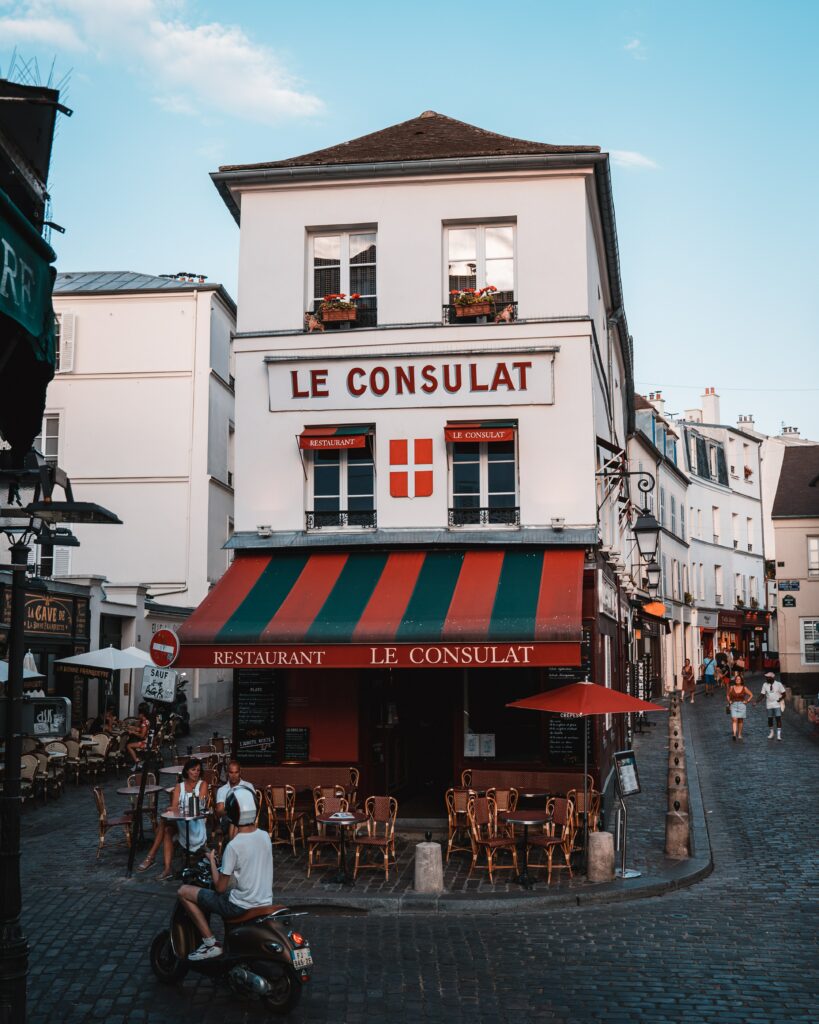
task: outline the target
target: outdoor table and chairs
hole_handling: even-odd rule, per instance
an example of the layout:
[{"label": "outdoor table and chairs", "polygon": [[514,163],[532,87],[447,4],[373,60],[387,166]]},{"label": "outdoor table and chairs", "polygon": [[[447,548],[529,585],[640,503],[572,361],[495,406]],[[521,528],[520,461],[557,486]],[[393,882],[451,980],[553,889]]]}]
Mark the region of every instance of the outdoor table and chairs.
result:
[{"label": "outdoor table and chairs", "polygon": [[523,827],[523,832],[518,849],[516,861],[522,859],[522,867],[519,872],[517,878],[518,883],[525,889],[531,889],[533,882],[528,871],[529,827],[538,827],[542,829],[550,820],[550,816],[546,811],[526,810],[516,810],[507,816],[507,823],[511,825],[519,825]]},{"label": "outdoor table and chairs", "polygon": [[574,841],[576,822],[574,806],[570,799],[555,797],[548,801],[546,811],[548,827],[528,840],[524,872],[528,877],[528,849],[542,849],[547,857],[545,863],[530,865],[534,868],[547,867],[547,884],[550,884],[553,868],[553,856],[556,850],[561,851],[565,863],[554,866],[554,868],[567,869],[570,878],[573,877],[571,858]]},{"label": "outdoor table and chairs", "polygon": [[185,823],[185,834],[186,838],[185,847],[185,867],[190,868],[190,823],[194,821],[205,820],[211,815],[212,811],[206,808],[201,810],[196,814],[187,814],[180,810],[167,810],[161,814],[161,817],[167,821],[176,823],[178,825],[180,821]]},{"label": "outdoor table and chairs", "polygon": [[[472,851],[472,858],[468,878],[476,867],[485,867],[488,871],[490,883],[494,882],[494,871],[513,870],[518,873],[518,856],[514,838],[507,834],[500,834],[498,828],[495,801],[488,797],[473,796],[468,800],[467,812],[470,828]],[[510,853],[512,864],[501,864],[496,861],[500,853]],[[485,854],[485,865],[480,865],[478,861],[481,853]],[[512,822],[511,816],[507,816],[507,822]]]},{"label": "outdoor table and chairs", "polygon": [[365,802],[365,820],[367,828],[366,834],[358,834],[354,836],[355,852],[354,880],[361,868],[381,869],[382,864],[374,860],[365,864],[360,863],[360,855],[363,850],[379,852],[383,859],[383,867],[386,882],[389,878],[389,870],[390,858],[395,863],[395,823],[398,811],[398,802],[393,796],[369,796]]},{"label": "outdoor table and chairs", "polygon": [[[316,817],[316,822],[326,827],[329,826],[337,828],[338,842],[338,870],[332,880],[338,884],[354,885],[354,877],[349,874],[346,850],[346,830],[351,827],[360,826],[368,822],[368,815],[359,811],[339,810],[332,813],[319,813]],[[356,873],[358,868],[358,849],[356,855]]]},{"label": "outdoor table and chairs", "polygon": [[317,833],[307,837],[308,854],[307,875],[309,879],[314,862],[318,862],[322,847],[326,846],[335,851],[339,873],[341,873],[341,851],[343,834],[334,828],[338,821],[332,816],[349,812],[348,802],[344,797],[329,796],[316,798],[315,817],[317,828]]},{"label": "outdoor table and chairs", "polygon": [[[163,787],[148,781],[144,789],[144,795],[149,798],[142,810],[143,814],[148,813],[152,826],[156,831],[157,825],[157,799],[156,794],[162,791]],[[137,780],[132,783],[129,779],[129,784],[118,788],[116,793],[130,798],[133,808],[133,813],[136,814],[136,805],[140,790],[140,784]],[[140,820],[136,822],[138,839],[142,839],[142,821],[140,815]],[[154,776],[149,773],[149,780]]]},{"label": "outdoor table and chairs", "polygon": [[446,860],[447,864],[453,852],[465,852],[471,854],[473,850],[467,809],[470,798],[478,796],[476,791],[468,787],[450,787],[445,794],[445,801],[447,810],[448,830]]}]

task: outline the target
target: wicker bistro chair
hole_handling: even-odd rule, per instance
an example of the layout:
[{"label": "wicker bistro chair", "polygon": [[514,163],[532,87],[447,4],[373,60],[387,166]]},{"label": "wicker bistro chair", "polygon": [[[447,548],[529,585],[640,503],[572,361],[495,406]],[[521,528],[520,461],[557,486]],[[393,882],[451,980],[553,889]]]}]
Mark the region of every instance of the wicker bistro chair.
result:
[{"label": "wicker bistro chair", "polygon": [[[319,863],[321,848],[326,845],[335,851],[337,867],[341,862],[341,849],[339,832],[331,826],[327,826],[317,822],[318,834],[307,836],[308,855],[307,875],[309,879],[314,862]],[[329,797],[319,797],[316,802],[316,815],[331,814],[340,811],[348,811],[348,801],[342,797],[327,796]]]},{"label": "wicker bistro chair", "polygon": [[317,785],[313,789],[313,793],[314,809],[315,813],[323,813],[318,810],[318,801],[321,799],[333,798],[340,799],[347,799],[347,794],[344,786],[340,784],[336,784],[328,786]]},{"label": "wicker bistro chair", "polygon": [[[467,813],[469,821],[472,846],[472,860],[468,877],[470,877],[478,862],[481,852],[484,852],[490,883],[494,882],[493,871],[512,870],[518,875],[518,864],[517,849],[514,838],[507,835],[498,835],[495,801],[487,797],[471,797],[467,806]],[[502,852],[511,853],[513,863],[500,865],[496,863],[496,857]]]},{"label": "wicker bistro chair", "polygon": [[472,769],[464,769],[461,774],[461,786],[467,788],[472,786]]},{"label": "wicker bistro chair", "polygon": [[265,791],[268,817],[268,829],[272,845],[291,845],[294,856],[296,852],[296,837],[300,835],[302,847],[306,847],[305,812],[296,810],[296,793],[293,785],[275,786],[270,785]]},{"label": "wicker bistro chair", "polygon": [[[57,786],[60,792],[64,790],[66,767],[66,758],[55,758],[50,760],[50,765],[53,775],[57,782]],[[68,751],[65,742],[58,740],[48,742],[45,746],[46,753],[59,753],[68,755]]]},{"label": "wicker bistro chair", "polygon": [[[145,794],[142,810],[143,815],[147,815],[155,834],[158,829],[158,821],[157,817],[158,809],[158,799],[159,793]],[[141,783],[142,773],[135,773],[128,776],[126,784],[130,787],[139,787]],[[152,772],[148,772],[145,782],[149,785],[156,785],[156,777]],[[130,799],[133,810],[135,814],[138,797],[133,795]]]},{"label": "wicker bistro chair", "polygon": [[[566,798],[574,805],[574,824],[575,832],[573,852],[582,850],[585,814],[584,795],[582,790],[573,790],[567,791]],[[594,832],[599,831],[601,800],[601,795],[599,791],[590,788],[588,794],[588,832]]]},{"label": "wicker bistro chair", "polygon": [[36,757],[32,754],[24,754],[21,758],[20,774],[21,778],[20,784],[21,794],[21,798],[23,802],[34,797],[35,793],[35,781],[39,765]]},{"label": "wicker bistro chair", "polygon": [[120,816],[110,817],[107,812],[104,795],[99,786],[93,786],[93,792],[99,817],[99,841],[97,853],[97,860],[99,860],[104,846],[107,833],[112,828],[123,827],[126,846],[130,847],[132,839],[133,818],[131,812],[127,811]]},{"label": "wicker bistro chair", "polygon": [[[395,862],[395,824],[398,808],[398,801],[393,796],[370,796],[365,800],[364,808],[367,815],[366,834],[354,836],[355,849],[354,880],[360,868],[370,868],[379,869],[383,866],[386,882],[389,878],[389,866],[390,858]],[[376,862],[360,864],[360,856],[363,849],[383,852],[383,864]]]},{"label": "wicker bistro chair", "polygon": [[57,794],[59,787],[52,770],[52,766],[48,757],[44,751],[38,749],[27,756],[36,758],[37,766],[34,778],[35,791],[37,790],[45,803],[49,797]]},{"label": "wicker bistro chair", "polygon": [[472,848],[469,819],[467,813],[467,806],[470,798],[478,796],[474,790],[462,787],[448,789],[445,794],[448,822],[448,833],[446,859],[448,864],[452,852],[461,852],[472,853]]},{"label": "wicker bistro chair", "polygon": [[[543,834],[530,835],[526,855],[526,862],[529,869],[547,867],[547,884],[550,884],[553,867],[553,857],[556,850],[560,850],[564,863],[554,865],[555,869],[566,869],[572,878],[571,855],[574,843],[576,818],[573,801],[565,798],[553,797],[547,801],[546,810],[552,819],[545,825]],[[545,854],[546,859],[533,863],[529,857],[529,849],[541,849]]]},{"label": "wicker bistro chair", "polygon": [[34,752],[38,749],[39,745],[38,741],[34,737],[23,736],[21,740],[21,755],[29,754]]},{"label": "wicker bistro chair", "polygon": [[106,755],[107,764],[115,768],[118,778],[120,769],[126,767],[126,759],[127,755],[126,746],[129,736],[127,732],[124,732],[112,737]]},{"label": "wicker bistro chair", "polygon": [[63,742],[67,752],[67,756],[64,762],[64,769],[66,773],[73,774],[76,786],[79,782],[80,772],[84,764],[84,760],[81,756],[78,740],[66,738]]},{"label": "wicker bistro chair", "polygon": [[355,808],[357,804],[358,788],[360,780],[360,772],[358,768],[350,766],[349,770],[350,780],[350,787],[347,796],[350,808]]},{"label": "wicker bistro chair", "polygon": [[107,758],[107,753],[112,738],[102,733],[97,734],[93,734],[93,739],[97,742],[97,747],[85,748],[80,749],[85,751],[84,756],[85,768],[89,775],[97,775],[104,774],[108,763]]},{"label": "wicker bistro chair", "polygon": [[507,788],[492,788],[486,790],[486,797],[495,801],[497,830],[499,834],[504,835],[514,836],[514,826],[507,823],[506,819],[508,815],[516,810],[519,794],[517,789],[513,787]]}]

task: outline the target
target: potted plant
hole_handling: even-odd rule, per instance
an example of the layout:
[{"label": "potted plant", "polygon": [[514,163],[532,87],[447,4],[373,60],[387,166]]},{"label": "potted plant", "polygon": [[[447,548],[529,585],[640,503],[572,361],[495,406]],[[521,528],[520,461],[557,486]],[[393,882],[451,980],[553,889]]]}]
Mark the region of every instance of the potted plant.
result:
[{"label": "potted plant", "polygon": [[750,466],[744,466],[744,476],[746,480],[750,479],[753,474],[753,468]]},{"label": "potted plant", "polygon": [[687,605],[693,605],[694,598],[690,592],[684,592],[684,603]]},{"label": "potted plant", "polygon": [[488,285],[478,290],[470,288],[450,291],[451,302],[455,310],[456,317],[467,318],[490,315],[494,308],[494,293],[498,292],[495,286]]},{"label": "potted plant", "polygon": [[355,321],[357,317],[357,311],[356,300],[360,299],[360,294],[354,293],[347,297],[346,293],[332,293],[324,296],[319,306],[318,311],[323,322]]},{"label": "potted plant", "polygon": [[745,603],[743,599],[737,596],[736,601],[736,605],[737,609],[741,609],[745,607]]},{"label": "potted plant", "polygon": [[757,598],[752,597],[750,600],[750,607],[753,609],[757,609],[759,606],[759,602]]}]

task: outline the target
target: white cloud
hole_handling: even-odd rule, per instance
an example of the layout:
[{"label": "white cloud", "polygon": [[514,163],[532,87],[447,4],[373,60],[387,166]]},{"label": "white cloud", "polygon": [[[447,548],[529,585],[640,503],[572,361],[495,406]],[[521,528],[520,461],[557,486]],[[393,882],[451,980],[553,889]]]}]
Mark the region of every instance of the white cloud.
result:
[{"label": "white cloud", "polygon": [[617,166],[630,169],[639,169],[654,170],[659,169],[659,164],[652,159],[636,151],[622,150],[610,150],[610,156],[613,163]]},{"label": "white cloud", "polygon": [[630,53],[633,58],[637,60],[647,60],[647,54],[641,40],[637,38],[633,38],[622,48]]},{"label": "white cloud", "polygon": [[285,117],[311,116],[322,111],[323,103],[291,76],[273,50],[254,42],[240,27],[215,22],[194,25],[184,19],[184,2],[170,0],[18,0],[11,17],[0,19],[0,38],[15,41],[39,42],[65,49],[91,49],[102,62],[118,62],[149,83],[157,103],[166,110],[183,114],[200,113],[209,116],[216,112],[271,125]]}]

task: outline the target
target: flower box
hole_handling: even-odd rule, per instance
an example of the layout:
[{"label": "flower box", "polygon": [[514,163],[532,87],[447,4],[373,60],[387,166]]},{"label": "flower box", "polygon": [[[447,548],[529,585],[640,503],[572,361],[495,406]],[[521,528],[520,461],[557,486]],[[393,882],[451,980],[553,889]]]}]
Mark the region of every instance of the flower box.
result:
[{"label": "flower box", "polygon": [[456,317],[461,318],[484,316],[490,315],[492,310],[492,304],[488,302],[483,303],[457,304],[454,306]]},{"label": "flower box", "polygon": [[323,322],[334,322],[355,321],[357,317],[357,308],[350,308],[348,309],[325,309],[321,311],[321,317]]}]

